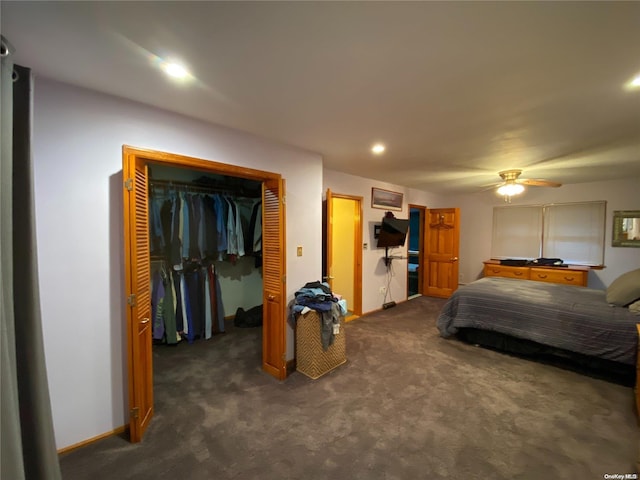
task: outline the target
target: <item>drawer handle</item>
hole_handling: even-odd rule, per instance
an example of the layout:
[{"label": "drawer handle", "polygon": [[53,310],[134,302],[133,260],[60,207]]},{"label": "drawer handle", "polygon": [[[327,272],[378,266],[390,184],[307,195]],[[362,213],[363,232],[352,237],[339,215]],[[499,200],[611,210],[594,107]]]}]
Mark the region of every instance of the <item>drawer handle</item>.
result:
[{"label": "drawer handle", "polygon": [[524,273],[522,272],[515,272],[514,273],[516,276],[520,276]]},{"label": "drawer handle", "polygon": [[491,269],[492,273],[498,273],[501,271],[498,269],[492,269],[492,271]]},{"label": "drawer handle", "polygon": [[567,281],[574,281],[574,277],[566,277],[565,275],[564,279]]},{"label": "drawer handle", "polygon": [[547,275],[539,274],[538,273],[538,277],[542,279],[547,278]]}]

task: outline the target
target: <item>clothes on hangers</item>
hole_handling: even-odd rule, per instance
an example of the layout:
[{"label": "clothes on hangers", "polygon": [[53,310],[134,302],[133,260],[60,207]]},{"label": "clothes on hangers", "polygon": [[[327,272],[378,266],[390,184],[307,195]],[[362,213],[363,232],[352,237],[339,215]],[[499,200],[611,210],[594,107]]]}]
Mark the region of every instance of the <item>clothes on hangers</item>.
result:
[{"label": "clothes on hangers", "polygon": [[221,289],[214,262],[227,259],[233,263],[237,257],[249,255],[256,256],[256,267],[261,266],[262,204],[261,199],[233,197],[225,194],[179,191],[174,188],[156,188],[152,186],[149,204],[150,212],[149,218],[150,240],[154,254],[167,258],[166,265],[152,271],[152,310],[154,340],[174,344],[183,338],[190,343],[200,338],[208,339],[217,333],[223,333],[225,329]]}]

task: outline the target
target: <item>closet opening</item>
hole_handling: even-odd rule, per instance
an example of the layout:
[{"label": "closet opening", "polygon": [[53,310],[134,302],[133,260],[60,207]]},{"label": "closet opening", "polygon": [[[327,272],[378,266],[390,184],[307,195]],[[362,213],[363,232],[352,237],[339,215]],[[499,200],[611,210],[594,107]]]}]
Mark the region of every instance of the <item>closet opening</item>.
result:
[{"label": "closet opening", "polygon": [[[170,345],[185,342],[185,349],[210,341],[227,329],[228,319],[240,311],[262,306],[262,370],[281,380],[286,377],[285,247],[284,181],[279,174],[229,165],[201,159],[123,146],[125,257],[125,278],[127,301],[127,341],[129,378],[130,438],[132,442],[140,441],[154,413],[153,390],[153,342]],[[238,238],[228,238],[224,251],[211,212],[217,206],[240,219],[240,227],[231,228],[227,217],[227,234],[247,231],[253,217],[254,229],[247,239],[251,246],[243,244],[238,251]],[[165,306],[176,313],[167,320],[158,321],[158,311],[164,314]],[[209,227],[202,229],[184,228],[193,223]],[[250,285],[246,290],[237,288],[244,279]],[[163,302],[158,302],[158,294],[164,289]],[[204,224],[202,215],[205,208],[209,209]],[[259,230],[261,239],[258,243],[255,234]],[[255,227],[261,216],[261,229]],[[174,215],[179,207],[182,215]]]},{"label": "closet opening", "polygon": [[412,299],[421,296],[423,292],[424,250],[424,227],[426,207],[409,204],[409,222],[407,276],[407,298]]},{"label": "closet opening", "polygon": [[262,328],[262,185],[259,181],[159,165],[149,165],[149,219],[153,344],[171,346],[203,340],[215,340],[228,331],[227,324],[240,328]]}]

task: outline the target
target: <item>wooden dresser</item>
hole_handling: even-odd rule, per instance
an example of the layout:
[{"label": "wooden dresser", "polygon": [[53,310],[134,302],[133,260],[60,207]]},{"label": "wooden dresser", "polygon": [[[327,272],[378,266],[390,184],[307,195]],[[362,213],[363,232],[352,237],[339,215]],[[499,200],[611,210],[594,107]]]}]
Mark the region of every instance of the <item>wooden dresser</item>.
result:
[{"label": "wooden dresser", "polygon": [[542,266],[513,266],[501,265],[499,260],[489,260],[484,262],[484,277],[494,276],[521,279],[580,286],[587,287],[589,267],[577,266],[562,267]]}]

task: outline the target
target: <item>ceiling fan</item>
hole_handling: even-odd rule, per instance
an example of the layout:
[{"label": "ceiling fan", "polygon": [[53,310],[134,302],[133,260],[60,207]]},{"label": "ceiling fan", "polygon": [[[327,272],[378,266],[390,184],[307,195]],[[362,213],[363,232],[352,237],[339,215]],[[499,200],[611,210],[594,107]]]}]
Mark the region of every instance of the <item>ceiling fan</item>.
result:
[{"label": "ceiling fan", "polygon": [[520,179],[518,178],[523,171],[519,169],[512,169],[499,172],[500,177],[505,181],[497,186],[497,193],[504,196],[506,201],[510,201],[511,196],[520,194],[525,190],[524,186],[560,187],[563,184],[556,182],[543,179]]}]

